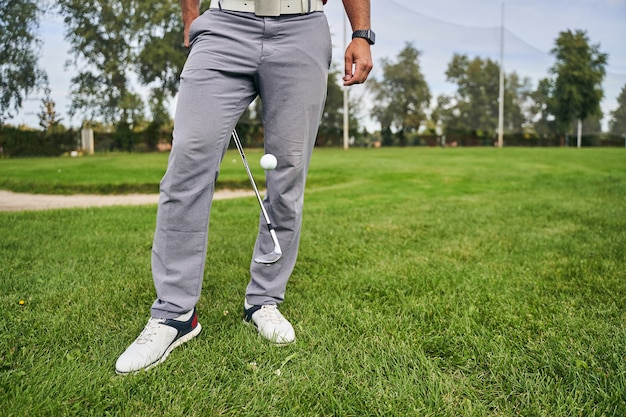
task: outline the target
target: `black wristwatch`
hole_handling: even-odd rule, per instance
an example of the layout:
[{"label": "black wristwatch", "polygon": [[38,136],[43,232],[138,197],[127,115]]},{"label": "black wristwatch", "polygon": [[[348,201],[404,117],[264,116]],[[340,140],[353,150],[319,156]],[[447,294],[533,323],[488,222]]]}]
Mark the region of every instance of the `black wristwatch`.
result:
[{"label": "black wristwatch", "polygon": [[354,31],[352,35],[352,39],[357,38],[363,38],[367,40],[367,41],[370,45],[374,45],[375,43],[375,33],[370,29],[366,30],[358,30]]}]

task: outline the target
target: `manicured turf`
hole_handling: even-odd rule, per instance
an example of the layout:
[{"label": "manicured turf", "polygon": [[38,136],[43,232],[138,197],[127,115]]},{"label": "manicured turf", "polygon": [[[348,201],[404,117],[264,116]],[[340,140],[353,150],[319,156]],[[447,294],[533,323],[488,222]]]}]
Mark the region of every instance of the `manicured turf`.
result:
[{"label": "manicured turf", "polygon": [[[94,415],[162,416],[511,416],[626,416],[626,152],[622,149],[394,149],[315,150],[307,193],[300,257],[281,310],[295,324],[297,344],[279,349],[268,345],[241,321],[241,308],[259,211],[254,197],[214,202],[203,293],[198,307],[203,334],[173,352],[164,364],[136,376],[122,377],[114,374],[115,359],[144,327],[155,294],[150,274],[150,253],[156,206],[0,213],[0,416]],[[129,171],[136,171],[137,183],[157,183],[164,170],[165,157],[150,155],[40,160],[0,160],[0,177],[15,182],[40,182],[27,174],[55,164],[85,164],[80,172],[91,172],[77,183],[131,183]],[[248,179],[235,153],[228,153],[222,170],[226,179],[244,184]],[[89,163],[97,163],[110,157],[107,181]],[[256,163],[255,174],[262,183],[262,172]],[[61,188],[70,189],[69,182],[60,179]]]}]

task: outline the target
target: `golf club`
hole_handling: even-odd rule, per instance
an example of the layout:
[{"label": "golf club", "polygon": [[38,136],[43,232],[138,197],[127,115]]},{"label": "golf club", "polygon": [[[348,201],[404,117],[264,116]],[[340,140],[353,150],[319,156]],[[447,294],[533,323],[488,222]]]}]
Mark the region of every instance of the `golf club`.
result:
[{"label": "golf club", "polygon": [[268,254],[260,255],[254,258],[254,262],[262,264],[272,264],[278,261],[282,255],[282,252],[275,231],[268,214],[265,208],[261,197],[249,167],[243,148],[236,130],[232,130],[232,137],[239,152],[243,163],[253,188],[257,198],[267,225],[271,237],[274,244],[274,248],[272,252]]}]

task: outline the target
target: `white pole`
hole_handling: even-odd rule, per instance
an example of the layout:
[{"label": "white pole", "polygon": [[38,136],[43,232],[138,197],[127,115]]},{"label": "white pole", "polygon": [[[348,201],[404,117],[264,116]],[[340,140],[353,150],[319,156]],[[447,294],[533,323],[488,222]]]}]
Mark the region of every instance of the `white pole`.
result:
[{"label": "white pole", "polygon": [[500,63],[499,86],[499,105],[498,128],[498,147],[501,148],[503,147],[503,134],[504,124],[503,120],[504,114],[504,2],[502,2],[501,17],[500,51]]},{"label": "white pole", "polygon": [[[349,148],[349,94],[348,89],[345,85],[343,88],[343,148],[348,151]],[[348,43],[347,42],[347,16],[344,15],[344,19],[343,23],[344,29],[344,48],[347,48]]]},{"label": "white pole", "polygon": [[84,153],[88,155],[94,155],[94,136],[93,129],[89,128],[83,128],[81,131],[81,146]]},{"label": "white pole", "polygon": [[582,137],[581,139],[582,133],[582,123],[581,119],[578,119],[578,123],[577,140],[577,147],[580,148],[581,148],[582,144]]}]

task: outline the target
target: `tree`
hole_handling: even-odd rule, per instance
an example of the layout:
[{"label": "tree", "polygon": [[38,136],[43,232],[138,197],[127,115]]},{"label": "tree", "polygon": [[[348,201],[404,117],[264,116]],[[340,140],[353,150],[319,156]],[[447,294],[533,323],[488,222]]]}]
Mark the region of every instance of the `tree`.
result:
[{"label": "tree", "polygon": [[375,104],[371,112],[372,117],[380,123],[382,132],[390,132],[393,128],[397,133],[401,147],[407,145],[407,135],[413,132],[417,132],[421,124],[426,118],[426,114],[431,98],[431,93],[422,73],[419,63],[419,52],[411,43],[407,43],[398,55],[396,64],[384,58],[381,62],[383,74],[383,80],[373,79],[369,81],[371,90],[374,94]]},{"label": "tree", "polygon": [[75,64],[79,74],[72,78],[70,115],[82,114],[87,120],[102,120],[108,123],[130,122],[120,105],[127,95],[132,94],[129,83],[129,75],[133,61],[133,42],[137,39],[133,22],[137,7],[137,1],[109,0],[59,0],[59,6],[66,25],[66,38],[71,45]]},{"label": "tree", "polygon": [[34,0],[0,0],[0,127],[4,120],[14,116],[21,108],[25,99],[33,92],[47,85],[47,78],[45,72],[40,68],[38,63],[41,41],[38,37],[39,23],[39,18],[43,12],[41,2]]},{"label": "tree", "polygon": [[[337,84],[341,74],[337,68],[333,68],[328,75],[328,86],[325,104],[320,125],[316,144],[323,146],[340,146],[343,142],[344,110],[344,102],[343,87]],[[358,103],[352,102],[348,105],[349,111],[349,118],[348,122],[349,126],[348,136],[353,137],[358,135],[358,122],[355,113],[355,109],[359,108]]]},{"label": "tree", "polygon": [[[499,95],[499,80],[500,66],[494,60],[477,57],[471,60],[465,55],[455,54],[449,64],[446,72],[447,80],[457,84],[457,93],[451,97],[440,97],[434,112],[436,118],[435,122],[441,121],[447,130],[454,130],[464,132],[474,132],[480,136],[494,136],[498,125],[499,113],[498,99]],[[514,71],[505,76],[504,99],[504,132],[521,132],[529,121],[531,89],[529,78],[520,78]]]},{"label": "tree", "polygon": [[582,132],[585,134],[592,134],[597,135],[602,133],[602,128],[601,124],[602,114],[597,114],[591,115],[586,118],[582,121]]},{"label": "tree", "polygon": [[555,106],[553,96],[554,83],[550,79],[546,78],[539,81],[537,88],[532,92],[530,97],[532,102],[530,109],[530,113],[535,133],[541,137],[545,137],[557,134],[557,129],[554,115],[555,113]]},{"label": "tree", "polygon": [[141,20],[146,25],[143,29],[141,48],[137,58],[137,68],[140,81],[145,85],[151,86],[150,100],[153,119],[153,123],[159,123],[163,125],[170,122],[170,118],[159,110],[166,107],[165,103],[178,92],[179,79],[188,51],[182,46],[183,32],[183,27],[180,16],[180,7],[178,1],[160,1],[146,2]]},{"label": "tree", "polygon": [[603,91],[601,85],[605,75],[605,67],[608,58],[607,54],[600,52],[599,45],[590,45],[585,31],[579,30],[573,32],[569,30],[560,33],[551,52],[556,58],[556,62],[550,70],[555,76],[553,95],[554,94],[555,113],[557,124],[562,133],[567,133],[573,121],[578,119],[579,123],[588,117],[601,115],[600,104],[603,97]]},{"label": "tree", "polygon": [[[181,47],[182,31],[178,2],[174,0],[58,0],[59,6],[66,23],[66,39],[71,43],[75,66],[81,70],[72,80],[70,115],[82,114],[89,119],[96,119],[117,125],[124,124],[132,128],[143,116],[143,102],[133,83],[133,75],[138,74],[139,81],[152,87],[151,108],[161,110],[166,99],[174,95],[178,85],[178,76],[187,51]],[[155,117],[163,118],[161,114]]]},{"label": "tree", "polygon": [[609,127],[610,133],[617,135],[626,135],[626,85],[624,85],[618,98],[617,99],[618,104],[618,108],[611,112],[611,119],[609,123]]},{"label": "tree", "polygon": [[499,94],[499,67],[497,63],[489,59],[484,60],[477,57],[471,60],[465,55],[455,54],[449,64],[446,72],[447,80],[458,84],[457,92],[450,102],[451,106],[444,113],[444,123],[447,129],[485,132],[489,134],[494,133],[498,124],[498,105],[497,98]]},{"label": "tree", "polygon": [[167,129],[171,127],[172,121],[168,111],[165,105],[165,94],[162,90],[154,89],[149,99],[150,111],[152,115],[152,120],[144,130],[145,141],[148,150],[156,150],[159,143],[164,142],[171,141],[171,129]]},{"label": "tree", "polygon": [[44,131],[49,132],[57,130],[61,125],[60,123],[62,119],[58,118],[55,107],[56,105],[50,96],[50,89],[45,87],[45,97],[41,101],[41,110],[38,115],[39,119],[39,124],[43,129]]},{"label": "tree", "polygon": [[[264,141],[263,137],[264,133],[263,121],[263,106],[260,97],[256,97],[256,99],[246,108],[237,122],[236,129],[244,146],[263,146]],[[232,142],[230,146],[234,145]]]},{"label": "tree", "polygon": [[440,126],[444,121],[448,112],[451,107],[451,98],[445,95],[441,95],[436,97],[436,104],[431,113],[431,120],[432,124],[436,126],[438,125]]},{"label": "tree", "polygon": [[516,72],[512,72],[505,76],[504,101],[504,132],[523,132],[525,126],[530,123],[531,119],[530,111],[532,90],[531,86],[531,82],[529,78],[520,78]]}]

